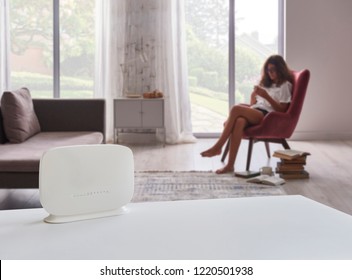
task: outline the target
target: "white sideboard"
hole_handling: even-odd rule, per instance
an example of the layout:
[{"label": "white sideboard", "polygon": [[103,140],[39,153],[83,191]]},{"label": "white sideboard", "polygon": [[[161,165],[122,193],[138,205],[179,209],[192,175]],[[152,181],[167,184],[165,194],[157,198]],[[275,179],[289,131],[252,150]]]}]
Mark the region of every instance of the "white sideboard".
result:
[{"label": "white sideboard", "polygon": [[139,98],[118,98],[114,100],[114,139],[115,143],[117,142],[118,134],[120,130],[125,129],[136,129],[140,130],[161,129],[164,135],[164,143],[165,141],[164,109],[164,99],[162,98],[153,99]]}]

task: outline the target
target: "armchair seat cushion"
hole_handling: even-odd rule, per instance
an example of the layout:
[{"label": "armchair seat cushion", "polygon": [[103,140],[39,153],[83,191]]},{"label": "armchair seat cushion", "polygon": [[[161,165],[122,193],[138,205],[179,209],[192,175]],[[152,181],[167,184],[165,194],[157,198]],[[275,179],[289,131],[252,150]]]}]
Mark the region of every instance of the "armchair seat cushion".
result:
[{"label": "armchair seat cushion", "polygon": [[103,143],[103,134],[99,132],[42,132],[31,137],[24,142],[16,144],[8,143],[0,145],[0,172],[39,172],[39,162],[44,152],[51,148],[64,146],[92,144]]},{"label": "armchair seat cushion", "polygon": [[[290,138],[294,130],[295,124],[296,123],[292,123],[292,118],[290,114],[281,112],[271,112],[266,115],[262,123],[257,125],[251,126],[245,129],[243,137],[245,139],[253,138],[260,139],[270,139],[277,138],[275,139],[284,138]],[[262,124],[265,123],[265,125]]]}]

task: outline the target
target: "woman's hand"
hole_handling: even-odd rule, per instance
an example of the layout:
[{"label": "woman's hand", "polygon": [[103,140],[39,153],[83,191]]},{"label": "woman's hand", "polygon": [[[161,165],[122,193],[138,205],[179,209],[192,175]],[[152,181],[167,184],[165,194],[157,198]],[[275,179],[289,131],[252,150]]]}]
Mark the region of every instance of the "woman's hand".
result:
[{"label": "woman's hand", "polygon": [[280,103],[276,101],[269,95],[267,91],[259,86],[255,86],[251,98],[251,102],[255,102],[255,97],[258,96],[259,96],[263,98],[269,102],[275,111],[284,112],[288,109],[289,104],[287,103]]},{"label": "woman's hand", "polygon": [[267,100],[270,98],[270,97],[267,91],[259,86],[255,86],[254,89],[254,94],[263,98]]},{"label": "woman's hand", "polygon": [[270,97],[266,90],[259,86],[254,86],[253,91],[250,98],[250,105],[254,105],[257,101],[257,98],[255,97],[259,96],[267,100],[268,98],[269,97]]}]

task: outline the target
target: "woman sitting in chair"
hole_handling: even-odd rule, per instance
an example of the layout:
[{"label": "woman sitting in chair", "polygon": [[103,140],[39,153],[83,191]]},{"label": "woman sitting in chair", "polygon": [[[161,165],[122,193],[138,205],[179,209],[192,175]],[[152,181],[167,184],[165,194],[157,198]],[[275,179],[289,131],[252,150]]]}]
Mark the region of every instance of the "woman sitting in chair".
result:
[{"label": "woman sitting in chair", "polygon": [[259,85],[255,86],[251,96],[250,105],[236,105],[231,108],[228,118],[224,124],[224,128],[220,137],[214,145],[207,150],[202,152],[200,156],[207,157],[212,157],[221,154],[223,145],[230,139],[229,157],[228,162],[224,167],[216,171],[217,175],[230,172],[234,172],[234,165],[243,134],[244,129],[248,126],[259,124],[267,114],[273,111],[285,112],[288,108],[291,99],[292,83],[292,77],[291,72],[283,58],[279,55],[273,55],[268,58],[264,64],[262,72],[262,76]]}]

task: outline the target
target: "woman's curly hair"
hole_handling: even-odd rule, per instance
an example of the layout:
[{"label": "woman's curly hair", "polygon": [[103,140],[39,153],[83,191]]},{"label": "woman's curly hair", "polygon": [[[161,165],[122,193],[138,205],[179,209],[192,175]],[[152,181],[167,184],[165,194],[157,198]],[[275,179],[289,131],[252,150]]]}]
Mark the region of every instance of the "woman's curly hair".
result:
[{"label": "woman's curly hair", "polygon": [[271,64],[275,66],[278,79],[276,86],[280,86],[284,82],[288,81],[292,83],[293,79],[291,71],[288,67],[285,61],[282,56],[278,55],[273,55],[268,58],[264,64],[262,71],[262,75],[260,83],[261,86],[268,87],[272,86],[273,82],[270,78],[268,74],[268,65]]}]

